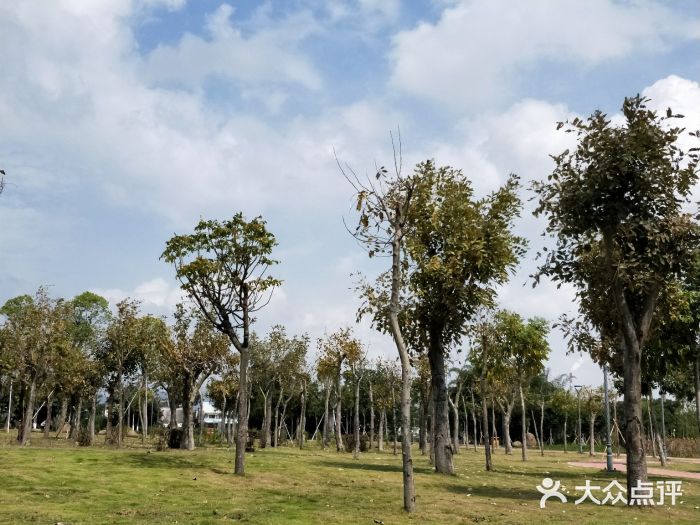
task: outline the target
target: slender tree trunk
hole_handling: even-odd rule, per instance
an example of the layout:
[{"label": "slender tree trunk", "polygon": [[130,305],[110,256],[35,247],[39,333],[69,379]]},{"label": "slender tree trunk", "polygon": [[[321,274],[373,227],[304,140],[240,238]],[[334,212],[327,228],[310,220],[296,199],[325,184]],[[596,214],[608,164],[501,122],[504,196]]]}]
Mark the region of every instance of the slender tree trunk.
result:
[{"label": "slender tree trunk", "polygon": [[544,397],[542,397],[540,405],[541,410],[540,415],[540,431],[539,433],[541,437],[540,442],[540,448],[541,456],[544,456],[544,431],[543,427],[544,419]]},{"label": "slender tree trunk", "polygon": [[426,429],[427,421],[427,407],[425,402],[425,398],[424,394],[421,394],[420,402],[419,407],[419,448],[421,452],[421,455],[425,455],[426,451],[427,435],[427,427]]},{"label": "slender tree trunk", "polygon": [[24,398],[24,402],[25,402],[21,427],[21,433],[19,436],[19,444],[23,446],[29,443],[31,434],[34,408],[36,393],[36,377],[32,376],[29,382],[28,391]]},{"label": "slender tree trunk", "polygon": [[538,428],[536,420],[534,413],[534,412],[531,408],[531,420],[533,424],[534,434],[535,432],[536,444],[539,449],[541,445],[541,443]]},{"label": "slender tree trunk", "polygon": [[653,422],[652,415],[652,398],[651,394],[647,394],[647,413],[649,425],[649,434],[651,446],[652,457],[656,458],[657,456],[656,444],[655,433],[655,426]]},{"label": "slender tree trunk", "polygon": [[666,393],[662,390],[660,395],[661,403],[661,441],[660,448],[663,453],[663,459],[664,467],[667,459],[666,456],[667,447],[666,449],[666,436],[665,413],[665,401]]},{"label": "slender tree trunk", "polygon": [[[301,407],[300,419],[299,424],[299,448],[303,449],[304,442],[304,438],[306,423],[306,383],[304,382],[302,386],[301,397],[300,401]],[[357,402],[359,405],[359,391],[357,395],[358,399]]]},{"label": "slender tree trunk", "polygon": [[117,448],[120,448],[122,446],[123,438],[124,414],[124,391],[122,373],[120,368],[118,373],[119,389],[118,419],[117,438]]},{"label": "slender tree trunk", "polygon": [[87,443],[90,447],[94,444],[95,438],[95,424],[96,414],[97,394],[95,391],[91,397],[91,404],[87,427],[88,436],[87,439]]},{"label": "slender tree trunk", "polygon": [[262,436],[263,443],[261,443],[261,448],[264,448],[270,445],[271,441],[272,410],[272,396],[270,390],[268,390],[264,397],[264,426]]},{"label": "slender tree trunk", "polygon": [[594,442],[595,442],[594,438],[594,434],[595,420],[596,414],[592,412],[589,415],[589,456],[593,456],[595,453]]},{"label": "slender tree trunk", "polygon": [[369,391],[370,413],[370,426],[369,437],[368,450],[372,450],[374,439],[375,419],[374,404],[372,383],[370,380],[369,385]]},{"label": "slender tree trunk", "polygon": [[397,456],[397,442],[398,438],[397,434],[398,430],[397,423],[396,411],[396,407],[395,392],[392,386],[392,412],[393,434],[393,454]]},{"label": "slender tree trunk", "polygon": [[441,339],[442,327],[432,326],[430,332],[430,341],[428,354],[431,371],[431,383],[433,394],[435,425],[435,432],[432,438],[434,444],[435,468],[437,473],[454,474],[452,443],[451,444],[445,368],[445,360],[444,351]]},{"label": "slender tree trunk", "polygon": [[9,434],[11,422],[12,408],[13,383],[11,379],[9,389],[8,404],[7,415],[5,425],[5,432]]},{"label": "slender tree trunk", "polygon": [[360,401],[360,388],[361,378],[357,378],[355,381],[354,396],[354,426],[353,430],[354,446],[354,450],[353,455],[354,459],[359,459],[360,449],[360,421],[359,417]]},{"label": "slender tree trunk", "polygon": [[492,441],[494,444],[492,447],[492,454],[496,452],[498,448],[496,444],[498,438],[496,420],[495,402],[492,396],[491,401],[491,417],[492,415],[491,424],[492,433],[491,435]]},{"label": "slender tree trunk", "polygon": [[453,425],[452,440],[453,454],[459,454],[459,397],[461,394],[462,385],[463,384],[459,383],[455,394],[455,398],[454,403],[450,397],[448,397],[448,401],[453,413]]},{"label": "slender tree trunk", "polygon": [[248,367],[250,355],[250,351],[248,347],[239,347],[240,361],[239,386],[238,424],[236,440],[235,463],[234,473],[238,475],[244,475],[244,463],[248,434],[248,402],[249,398],[248,379]]},{"label": "slender tree trunk", "polygon": [[338,372],[336,382],[336,412],[335,422],[336,424],[335,433],[336,449],[338,453],[344,450],[342,438],[342,416],[341,393],[342,393],[341,386],[341,366],[338,366]]},{"label": "slender tree trunk", "polygon": [[46,400],[46,417],[44,423],[44,437],[49,438],[51,427],[52,417],[51,419],[52,405],[52,393],[49,393]]},{"label": "slender tree trunk", "polygon": [[[482,385],[482,431],[484,443],[485,457],[485,468],[488,472],[493,470],[492,457],[492,450],[489,433],[489,426],[488,407],[485,389],[485,385]],[[485,379],[481,381],[485,383]]]},{"label": "slender tree trunk", "polygon": [[142,376],[142,382],[143,394],[141,400],[141,438],[142,444],[145,444],[148,433],[148,382],[147,373],[144,369]]},{"label": "slender tree trunk", "polygon": [[473,390],[474,389],[470,388],[470,392],[472,409],[471,414],[472,412],[473,432],[473,441],[474,451],[477,452],[477,427],[476,408],[474,398]]},{"label": "slender tree trunk", "polygon": [[523,391],[522,386],[522,382],[519,382],[518,389],[519,387],[519,393],[521,408],[521,414],[522,436],[521,435],[522,443],[522,461],[527,461],[527,438],[526,415],[526,411]]},{"label": "slender tree trunk", "polygon": [[[112,424],[114,412],[114,389],[111,385],[108,387],[107,410],[107,416],[105,434],[105,444],[113,444],[113,424]],[[64,424],[60,423],[59,432]],[[63,410],[63,407],[60,409]]]},{"label": "slender tree trunk", "polygon": [[564,428],[564,433],[563,437],[564,443],[564,452],[566,453],[568,452],[567,447],[567,429],[568,415],[565,411]]},{"label": "slender tree trunk", "polygon": [[380,418],[378,436],[378,449],[381,453],[384,449],[384,432],[386,420],[386,412],[384,407],[381,411]]},{"label": "slender tree trunk", "polygon": [[283,396],[283,387],[280,387],[280,389],[275,409],[274,424],[274,436],[273,447],[278,448],[280,426],[279,417],[279,412],[280,406],[282,402]]},{"label": "slender tree trunk", "polygon": [[329,406],[331,390],[330,384],[326,384],[324,404],[324,416],[323,425],[322,444],[322,448],[325,450],[329,445],[329,435],[330,423]]},{"label": "slender tree trunk", "polygon": [[73,419],[73,423],[71,425],[70,436],[69,436],[71,440],[78,440],[81,427],[82,400],[82,396],[79,396]]}]

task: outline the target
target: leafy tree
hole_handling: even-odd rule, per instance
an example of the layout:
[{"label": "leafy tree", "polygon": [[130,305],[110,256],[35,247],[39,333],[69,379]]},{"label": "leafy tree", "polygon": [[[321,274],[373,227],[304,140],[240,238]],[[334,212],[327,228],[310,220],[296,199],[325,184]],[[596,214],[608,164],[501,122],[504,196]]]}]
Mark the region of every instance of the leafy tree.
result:
[{"label": "leafy tree", "polygon": [[244,459],[248,430],[248,369],[250,358],[250,336],[254,313],[267,304],[272,290],[282,282],[267,274],[268,268],[278,262],[270,257],[276,242],[273,234],[267,230],[265,221],[259,216],[247,222],[241,212],[228,221],[200,220],[192,234],[175,235],[167,243],[161,258],[174,266],[181,286],[198,306],[203,316],[218,330],[225,334],[240,354],[240,390],[238,408],[238,425],[236,443],[235,474],[244,475]]},{"label": "leafy tree", "polygon": [[411,227],[406,243],[411,269],[408,281],[414,302],[411,314],[415,320],[414,342],[412,346],[426,348],[430,364],[435,421],[434,446],[436,472],[454,473],[450,436],[445,363],[445,355],[449,348],[461,340],[467,323],[482,306],[491,304],[495,296],[495,287],[505,282],[524,250],[525,240],[511,233],[513,220],[518,216],[521,206],[517,193],[518,185],[516,176],[511,176],[503,187],[484,198],[476,199],[470,181],[458,170],[447,167],[437,167],[431,160],[417,165],[416,174],[420,181],[416,188]]},{"label": "leafy tree", "polygon": [[683,129],[667,125],[678,116],[669,111],[663,117],[646,108],[647,99],[638,96],[625,99],[622,108],[624,124],[615,126],[602,111],[596,111],[587,120],[575,119],[557,126],[577,135],[578,143],[576,149],[553,156],[556,166],[548,180],[533,185],[540,202],[535,214],[548,217],[547,233],[556,238],[556,246],[548,254],[538,273],[575,286],[581,314],[606,341],[609,348],[622,350],[628,494],[639,480],[646,480],[647,473],[643,442],[641,403],[641,388],[643,355],[659,300],[669,282],[681,273],[690,247],[698,242],[690,216],[682,212],[682,208],[697,177],[698,157],[696,152],[683,152],[676,143]]}]

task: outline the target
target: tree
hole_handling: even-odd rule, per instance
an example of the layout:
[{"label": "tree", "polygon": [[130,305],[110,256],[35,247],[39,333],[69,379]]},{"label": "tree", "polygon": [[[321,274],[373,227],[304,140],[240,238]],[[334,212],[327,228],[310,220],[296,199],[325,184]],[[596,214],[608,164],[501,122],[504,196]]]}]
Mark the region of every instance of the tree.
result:
[{"label": "tree", "polygon": [[7,301],[0,309],[0,315],[4,316],[1,341],[4,367],[12,367],[17,371],[20,384],[20,398],[23,403],[22,421],[19,427],[18,440],[21,445],[28,445],[31,434],[37,392],[51,367],[64,355],[69,347],[65,317],[63,313],[63,301],[51,299],[45,288],[40,288],[33,298],[27,295],[16,297]]},{"label": "tree", "polygon": [[426,348],[430,364],[435,421],[434,447],[436,472],[454,473],[450,436],[445,363],[445,355],[449,348],[461,340],[466,324],[482,306],[492,304],[496,285],[504,283],[524,251],[525,240],[511,233],[513,220],[518,216],[521,206],[517,193],[519,185],[516,176],[511,176],[502,188],[482,199],[475,199],[471,184],[461,171],[448,167],[437,167],[431,160],[417,165],[416,174],[420,181],[414,195],[414,214],[410,220],[412,228],[406,242],[410,263],[409,288],[415,300],[412,311],[416,324],[414,347]]},{"label": "tree", "polygon": [[194,436],[193,406],[196,398],[205,381],[222,367],[225,358],[228,353],[230,342],[226,336],[214,330],[210,323],[196,309],[186,309],[182,304],[178,304],[175,311],[174,340],[171,345],[163,345],[169,362],[174,374],[181,381],[183,397],[183,432],[180,443],[180,448],[190,450],[195,449]]},{"label": "tree", "polygon": [[111,372],[108,381],[108,401],[106,438],[108,442],[112,443],[112,426],[114,397],[118,394],[117,419],[118,428],[116,434],[117,447],[121,447],[123,440],[123,432],[125,409],[125,381],[137,368],[137,354],[139,346],[139,327],[138,322],[139,302],[128,299],[117,302],[117,313],[107,329],[104,353],[101,357],[105,363],[106,369]]},{"label": "tree", "polygon": [[698,156],[695,151],[683,152],[676,142],[683,129],[667,126],[670,121],[679,117],[670,110],[662,118],[646,107],[648,100],[639,96],[625,99],[622,107],[623,125],[613,125],[604,113],[597,111],[584,121],[577,118],[557,126],[575,134],[578,141],[576,148],[554,156],[555,168],[547,181],[533,184],[540,201],[535,213],[548,217],[547,233],[556,238],[556,244],[546,257],[536,276],[548,276],[560,283],[570,283],[576,288],[580,312],[608,343],[609,347],[622,350],[628,495],[639,480],[646,481],[647,473],[643,442],[641,402],[641,390],[643,354],[660,297],[668,283],[681,273],[690,246],[697,242],[690,217],[681,210],[698,175]]},{"label": "tree", "polygon": [[401,366],[401,411],[403,491],[404,511],[415,512],[415,494],[411,448],[411,384],[412,370],[408,347],[400,319],[407,317],[402,305],[401,296],[406,284],[406,269],[403,260],[405,256],[405,240],[413,207],[413,196],[417,180],[414,176],[406,177],[402,174],[402,154],[400,141],[398,151],[394,148],[394,172],[391,178],[387,169],[383,167],[378,170],[375,177],[376,183],[369,178],[364,183],[348,168],[349,174],[341,170],[356,192],[356,208],[360,215],[358,223],[353,235],[366,249],[370,258],[380,254],[391,255],[391,269],[379,277],[375,285],[364,284],[360,287],[361,293],[366,299],[366,304],[358,311],[358,317],[368,314],[373,316],[373,326],[382,332],[391,334],[398,352]]},{"label": "tree", "polygon": [[203,316],[218,330],[225,334],[240,354],[240,388],[238,408],[238,425],[236,443],[235,474],[244,475],[244,460],[248,429],[248,367],[250,359],[250,336],[253,314],[267,304],[273,289],[282,282],[267,274],[268,268],[278,262],[270,257],[276,243],[274,235],[267,230],[265,221],[259,216],[247,222],[241,212],[228,221],[200,220],[192,234],[175,235],[167,243],[161,258],[174,266],[182,288],[198,306]]},{"label": "tree", "polygon": [[581,394],[583,399],[583,404],[584,410],[588,413],[589,425],[589,455],[592,456],[595,454],[595,440],[594,436],[595,432],[595,421],[597,414],[599,414],[603,408],[603,392],[601,388],[586,387]]}]

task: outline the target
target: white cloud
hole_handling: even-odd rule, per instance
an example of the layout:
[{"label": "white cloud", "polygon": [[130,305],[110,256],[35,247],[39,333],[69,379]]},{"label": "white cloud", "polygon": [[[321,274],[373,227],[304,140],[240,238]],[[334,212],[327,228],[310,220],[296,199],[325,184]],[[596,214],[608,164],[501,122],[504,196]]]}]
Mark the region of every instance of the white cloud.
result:
[{"label": "white cloud", "polygon": [[133,299],[139,301],[143,312],[158,315],[169,315],[174,311],[175,305],[179,302],[183,302],[183,293],[176,283],[170,283],[159,277],[141,283],[131,290],[125,290],[113,288],[104,289],[96,288],[91,291],[106,298],[112,305],[127,298]]},{"label": "white cloud", "polygon": [[207,17],[206,27],[209,39],[186,33],[175,46],[164,45],[159,46],[149,54],[142,66],[142,75],[152,83],[172,82],[191,87],[199,87],[208,77],[215,76],[239,83],[244,86],[268,83],[297,84],[312,90],[320,90],[324,81],[309,60],[297,50],[298,45],[309,35],[319,30],[315,20],[308,14],[302,13],[292,16],[271,28],[263,28],[246,38],[233,24],[231,19],[235,11],[229,4],[222,4],[218,9]]},{"label": "white cloud", "polygon": [[532,67],[539,61],[572,62],[585,67],[627,56],[638,50],[653,51],[663,49],[673,40],[700,37],[700,21],[683,18],[661,3],[643,2],[616,2],[612,0],[563,1],[535,0],[527,2],[513,2],[505,0],[464,0],[445,9],[436,24],[423,22],[413,29],[401,32],[395,36],[391,53],[393,72],[391,82],[394,87],[448,106],[476,108],[510,94],[517,84],[518,74]]}]

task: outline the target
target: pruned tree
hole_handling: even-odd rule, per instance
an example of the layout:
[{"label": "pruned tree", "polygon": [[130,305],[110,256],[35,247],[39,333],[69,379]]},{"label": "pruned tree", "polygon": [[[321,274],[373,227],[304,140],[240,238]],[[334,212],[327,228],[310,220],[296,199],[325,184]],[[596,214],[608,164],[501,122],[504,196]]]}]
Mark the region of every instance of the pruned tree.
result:
[{"label": "pruned tree", "polygon": [[227,336],[240,355],[240,390],[238,408],[238,425],[236,443],[235,474],[244,475],[244,461],[248,430],[248,369],[250,358],[250,337],[254,314],[268,303],[273,289],[282,282],[267,274],[270,267],[278,262],[270,257],[276,243],[274,235],[267,230],[265,221],[259,216],[247,222],[241,212],[228,221],[200,220],[192,234],[175,235],[167,243],[161,258],[174,266],[182,288],[198,306],[203,316],[218,330]]}]

